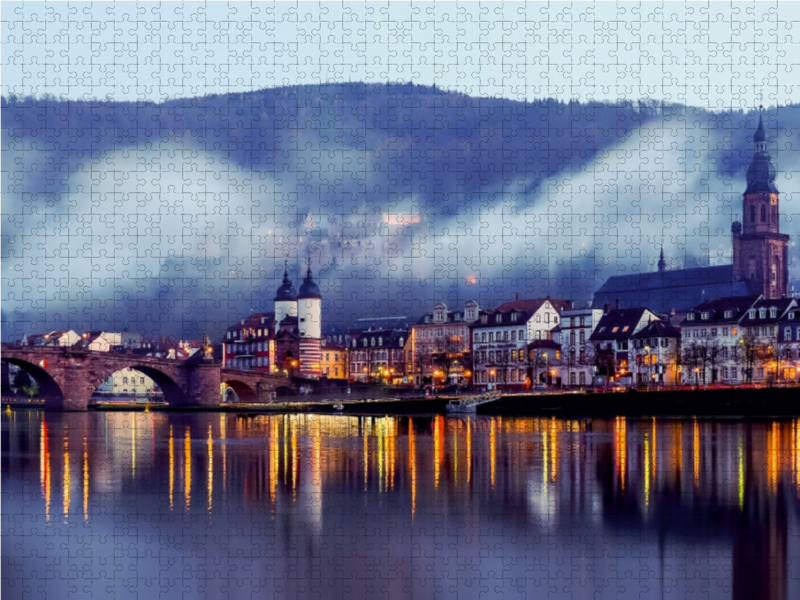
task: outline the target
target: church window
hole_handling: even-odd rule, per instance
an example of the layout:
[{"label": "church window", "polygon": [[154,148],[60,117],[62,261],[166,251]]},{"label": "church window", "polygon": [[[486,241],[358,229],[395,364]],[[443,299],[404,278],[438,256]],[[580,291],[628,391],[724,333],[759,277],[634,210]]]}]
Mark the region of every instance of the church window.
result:
[{"label": "church window", "polygon": [[761,212],[761,222],[766,222],[766,206],[763,205],[762,204],[760,214]]}]

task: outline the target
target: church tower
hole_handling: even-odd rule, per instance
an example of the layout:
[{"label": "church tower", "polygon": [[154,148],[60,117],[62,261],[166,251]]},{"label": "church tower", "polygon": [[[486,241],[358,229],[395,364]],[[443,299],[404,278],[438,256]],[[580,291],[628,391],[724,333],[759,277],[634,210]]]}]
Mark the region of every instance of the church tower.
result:
[{"label": "church tower", "polygon": [[776,171],[769,156],[762,118],[759,114],[759,122],[754,137],[754,155],[747,171],[747,186],[743,196],[743,223],[735,222],[732,226],[733,262],[734,279],[748,282],[753,293],[762,295],[768,299],[780,298],[788,295],[788,247],[789,235],[779,233],[779,193],[775,185]]},{"label": "church tower", "polygon": [[309,376],[319,375],[321,358],[321,296],[319,287],[313,280],[311,270],[311,259],[309,255],[308,264],[308,270],[305,279],[299,288],[298,301],[298,315],[300,339],[299,343],[300,361],[300,371],[302,375]]},{"label": "church tower", "polygon": [[288,275],[288,263],[285,263],[285,268],[282,285],[277,289],[274,301],[275,323],[275,334],[279,331],[281,322],[288,317],[297,317],[298,313],[298,304],[297,293]]}]

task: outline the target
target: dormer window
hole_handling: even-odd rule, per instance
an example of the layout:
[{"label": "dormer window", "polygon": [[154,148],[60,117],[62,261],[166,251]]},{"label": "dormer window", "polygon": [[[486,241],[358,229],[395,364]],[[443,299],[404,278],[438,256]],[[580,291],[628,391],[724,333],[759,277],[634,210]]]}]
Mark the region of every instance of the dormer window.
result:
[{"label": "dormer window", "polygon": [[731,310],[726,310],[724,314],[724,316],[727,320],[728,319],[732,318],[733,315]]},{"label": "dormer window", "polygon": [[771,307],[769,313],[770,311],[770,318],[776,318],[777,316],[777,309],[773,307]]},{"label": "dormer window", "polygon": [[513,322],[517,322],[520,314],[515,312],[511,314],[511,321]]},{"label": "dormer window", "polygon": [[486,315],[482,315],[481,318],[481,323],[488,323],[488,316]]},{"label": "dormer window", "polygon": [[690,321],[694,320],[695,316],[694,313],[688,313],[687,316],[687,320]]},{"label": "dormer window", "polygon": [[702,312],[701,315],[701,319],[704,320],[708,320],[709,316],[709,312]]},{"label": "dormer window", "polygon": [[766,317],[766,309],[762,308],[760,309],[759,310],[759,318],[762,319]]},{"label": "dormer window", "polygon": [[619,328],[619,327],[614,326],[616,327],[613,327],[612,332],[613,333],[614,333],[618,332]]},{"label": "dormer window", "polygon": [[755,319],[756,317],[756,313],[755,309],[751,309],[748,314],[750,319]]},{"label": "dormer window", "polygon": [[[382,337],[379,337],[378,340],[378,345],[381,346],[383,345],[383,342]],[[374,343],[374,340],[373,341]]]},{"label": "dormer window", "polygon": [[503,314],[499,313],[495,316],[495,319],[496,323],[501,323],[502,321],[502,315]]},{"label": "dormer window", "polygon": [[401,348],[404,344],[404,338],[401,336],[399,339],[399,346],[401,346]]},{"label": "dormer window", "polygon": [[792,312],[788,314],[788,319],[793,320],[795,317],[795,313]]}]

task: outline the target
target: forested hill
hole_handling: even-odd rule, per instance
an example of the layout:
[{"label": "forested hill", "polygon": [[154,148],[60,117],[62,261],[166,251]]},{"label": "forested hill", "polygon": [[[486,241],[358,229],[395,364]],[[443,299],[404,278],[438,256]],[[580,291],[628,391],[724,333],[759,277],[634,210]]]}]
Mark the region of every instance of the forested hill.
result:
[{"label": "forested hill", "polygon": [[[177,334],[219,330],[243,314],[267,308],[287,257],[296,276],[303,256],[310,250],[335,322],[345,323],[355,313],[417,315],[441,299],[454,307],[475,296],[485,307],[516,293],[584,300],[611,274],[652,270],[662,243],[671,266],[727,262],[730,224],[738,215],[757,112],[723,111],[632,101],[589,104],[539,100],[526,103],[475,97],[419,85],[353,83],[289,87],[171,101],[164,104],[3,98],[3,325],[14,311],[30,322],[38,313],[59,314],[60,319],[108,320],[131,327]],[[783,231],[796,235],[798,157],[793,138],[800,129],[798,105],[768,109],[763,115],[782,195]]]}]

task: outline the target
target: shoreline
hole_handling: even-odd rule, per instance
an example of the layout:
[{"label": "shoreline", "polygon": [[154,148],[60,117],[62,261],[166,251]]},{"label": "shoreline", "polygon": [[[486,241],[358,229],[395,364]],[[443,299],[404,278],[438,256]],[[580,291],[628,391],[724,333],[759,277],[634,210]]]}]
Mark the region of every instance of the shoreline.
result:
[{"label": "shoreline", "polygon": [[[632,417],[654,416],[673,417],[732,417],[736,418],[765,417],[800,417],[800,389],[793,387],[766,387],[764,388],[637,391],[591,393],[574,393],[523,394],[503,396],[497,401],[479,406],[475,414],[499,416]],[[89,411],[212,412],[230,412],[250,415],[284,413],[323,413],[349,415],[370,415],[449,414],[445,406],[453,397],[415,398],[337,401],[279,402],[267,404],[223,404],[216,406],[182,407],[156,403],[94,403],[89,406]],[[3,402],[3,409],[20,408],[45,410],[43,403]],[[338,402],[342,405],[341,411],[333,408]]]}]

